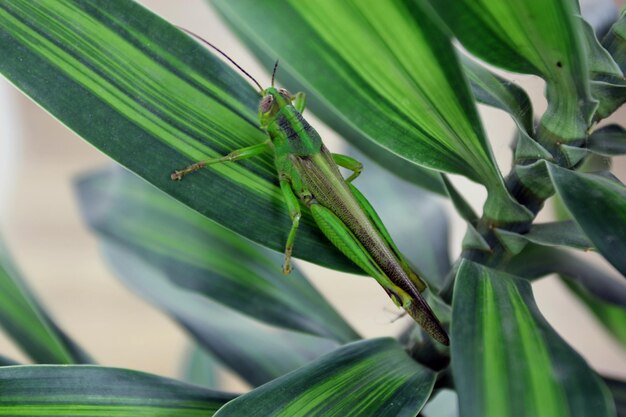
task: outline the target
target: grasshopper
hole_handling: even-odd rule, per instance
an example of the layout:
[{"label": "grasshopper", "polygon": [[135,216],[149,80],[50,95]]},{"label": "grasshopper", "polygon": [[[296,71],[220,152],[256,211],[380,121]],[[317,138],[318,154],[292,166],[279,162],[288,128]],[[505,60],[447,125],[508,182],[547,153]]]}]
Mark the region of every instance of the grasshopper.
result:
[{"label": "grasshopper", "polygon": [[[420,293],[426,289],[426,283],[413,271],[404,257],[400,252],[374,209],[352,182],[362,171],[362,163],[350,157],[329,152],[318,133],[302,116],[305,106],[305,93],[292,94],[285,89],[273,87],[278,61],[274,67],[270,88],[264,88],[249,74],[222,51],[207,41],[191,33],[223,56],[254,82],[260,91],[259,117],[260,127],[268,134],[268,140],[260,144],[236,150],[225,156],[197,162],[170,175],[173,180],[180,180],[186,175],[213,164],[242,160],[269,151],[273,151],[280,186],[292,223],[286,242],[283,271],[287,275],[291,270],[291,257],[301,214],[300,202],[309,208],[316,223],[325,236],[345,255],[366,273],[376,279],[396,305],[403,308],[422,328],[436,340],[445,345],[450,344],[446,332]],[[345,180],[339,170],[339,166],[353,171]]]}]

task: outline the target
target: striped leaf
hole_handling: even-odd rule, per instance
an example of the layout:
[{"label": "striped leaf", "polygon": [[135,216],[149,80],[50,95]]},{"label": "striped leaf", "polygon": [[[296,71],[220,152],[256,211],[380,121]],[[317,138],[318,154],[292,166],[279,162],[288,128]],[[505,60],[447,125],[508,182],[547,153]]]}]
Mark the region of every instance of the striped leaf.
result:
[{"label": "striped leaf", "polygon": [[556,190],[569,212],[600,253],[619,270],[626,277],[626,234],[626,187],[612,180],[589,174],[583,174],[560,168],[549,164],[549,172]]},{"label": "striped leaf", "polygon": [[91,417],[96,416],[119,417],[162,417],[166,416],[187,417],[210,417],[224,404],[235,396],[136,371],[92,366],[42,366],[14,366],[0,368],[0,416],[19,416],[40,417],[47,416],[68,417],[72,416]]},{"label": "striped leaf", "polygon": [[91,227],[102,237],[118,244],[140,257],[179,287],[209,298],[269,324],[330,338],[345,342],[359,338],[357,334],[297,270],[286,278],[281,271],[282,256],[249,242],[193,211],[132,175],[121,170],[114,171],[106,170],[84,176],[78,183],[77,188],[84,216]]},{"label": "striped leaf", "polygon": [[497,0],[430,0],[431,4],[445,21],[466,49],[487,62],[512,71],[538,75],[545,79],[548,85],[548,109],[542,118],[541,125],[546,137],[554,135],[553,141],[568,142],[579,141],[585,137],[595,106],[590,94],[588,64],[580,20],[576,17],[577,11],[572,0],[512,0],[504,2]]},{"label": "striped leaf", "polygon": [[451,336],[452,368],[460,403],[461,417],[492,417],[521,416],[544,417],[590,416],[599,417],[615,415],[613,401],[605,385],[578,354],[564,342],[543,318],[534,301],[531,288],[528,282],[502,272],[496,271],[463,259],[458,272],[454,294]]},{"label": "striped leaf", "polygon": [[[291,222],[278,187],[272,156],[268,153],[249,162],[222,164],[192,175],[181,183],[170,181],[171,172],[198,160],[224,154],[234,149],[259,143],[267,139],[257,123],[258,93],[235,72],[179,30],[131,1],[46,0],[34,3],[28,0],[0,1],[0,73],[71,129],[118,162],[205,216],[248,238],[278,251],[283,250]],[[325,239],[306,210],[295,247],[295,256],[339,269],[354,271],[355,267]]]},{"label": "striped leaf", "polygon": [[308,365],[239,397],[220,409],[216,416],[221,417],[261,416],[268,417],[313,417],[317,416],[330,417],[338,416],[345,417],[415,417],[430,396],[435,382],[435,373],[414,362],[394,340],[386,338],[367,340],[350,344],[336,350]]},{"label": "striped leaf", "polygon": [[31,359],[37,363],[58,364],[87,363],[91,361],[83,351],[55,324],[29,288],[12,261],[4,243],[0,240],[0,325]]},{"label": "striped leaf", "polygon": [[[401,0],[382,2],[373,0],[339,2],[328,0],[312,2],[275,0],[260,2],[252,0],[237,1],[213,0],[213,4],[241,37],[262,57],[280,57],[282,65],[279,73],[286,72],[295,80],[294,84],[314,96],[311,106],[314,112],[370,156],[387,167],[408,162],[437,170],[461,174],[487,186],[491,197],[488,208],[503,207],[502,212],[493,212],[495,219],[508,219],[526,215],[509,201],[487,141],[470,91],[449,38],[440,28],[433,14],[423,1],[406,2]],[[287,22],[289,25],[267,25],[269,20]],[[444,191],[439,181],[438,192]]]},{"label": "striped leaf", "polygon": [[104,248],[105,255],[114,272],[125,284],[142,297],[165,312],[189,332],[199,345],[208,350],[225,365],[232,369],[253,386],[265,383],[305,364],[336,346],[332,341],[300,333],[292,332],[265,325],[251,318],[191,291],[178,287],[159,271],[131,253],[127,248],[105,243]]}]

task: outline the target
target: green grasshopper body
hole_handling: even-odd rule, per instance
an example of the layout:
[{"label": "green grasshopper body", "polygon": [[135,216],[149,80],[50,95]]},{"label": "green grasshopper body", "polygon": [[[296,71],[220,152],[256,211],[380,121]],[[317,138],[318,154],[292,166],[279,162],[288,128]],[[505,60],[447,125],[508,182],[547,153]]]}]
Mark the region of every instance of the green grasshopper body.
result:
[{"label": "green grasshopper body", "polygon": [[[269,134],[269,141],[235,151],[223,157],[199,162],[172,174],[172,179],[179,180],[185,175],[211,164],[245,159],[267,151],[273,151],[281,189],[292,221],[292,226],[287,238],[283,271],[290,273],[290,259],[301,214],[299,201],[309,208],[317,224],[326,237],[345,255],[369,275],[375,278],[395,303],[400,306],[427,332],[436,340],[446,345],[450,343],[445,331],[420,293],[426,289],[426,285],[410,267],[392,240],[389,234],[371,205],[350,182],[361,173],[362,166],[359,162],[347,156],[330,153],[324,145],[319,135],[302,116],[305,101],[302,93],[292,96],[287,90],[271,87],[263,90],[259,85],[263,97],[259,106],[260,126]],[[353,174],[346,180],[341,176],[338,166],[352,170]],[[237,64],[216,48],[209,44],[225,56],[246,74]]]}]

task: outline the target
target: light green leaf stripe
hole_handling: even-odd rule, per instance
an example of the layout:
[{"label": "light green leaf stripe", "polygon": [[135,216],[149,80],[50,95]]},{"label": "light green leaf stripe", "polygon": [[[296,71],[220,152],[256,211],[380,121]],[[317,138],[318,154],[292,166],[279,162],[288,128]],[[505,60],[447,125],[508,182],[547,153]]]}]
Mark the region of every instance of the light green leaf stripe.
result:
[{"label": "light green leaf stripe", "polygon": [[539,75],[546,80],[549,106],[541,121],[541,126],[546,132],[542,134],[551,144],[580,141],[584,138],[596,105],[590,95],[588,63],[581,24],[574,6],[575,2],[570,0],[512,0],[508,1],[494,0],[430,0],[431,4],[445,21],[466,49],[487,62],[512,71]]},{"label": "light green leaf stripe", "polygon": [[0,416],[17,416],[39,417],[49,416],[62,417],[78,416],[85,417],[164,417],[168,416],[185,417],[212,417],[217,409],[235,396],[136,371],[90,366],[12,366],[0,368]]},{"label": "light green leaf stripe", "polygon": [[600,253],[620,271],[626,277],[626,232],[626,187],[620,183],[594,175],[578,173],[548,164],[549,172],[553,183],[566,208]]},{"label": "light green leaf stripe", "polygon": [[282,256],[252,243],[214,223],[127,172],[107,170],[83,176],[78,182],[77,188],[83,214],[89,224],[100,236],[125,248],[143,259],[176,285],[235,309],[256,319],[278,326],[347,342],[360,338],[298,270],[286,277],[281,273]]},{"label": "light green leaf stripe", "polygon": [[90,362],[89,358],[53,322],[37,299],[27,286],[13,262],[4,243],[0,239],[0,325],[31,359],[38,363],[61,364],[83,363]]},{"label": "light green leaf stripe", "polygon": [[308,365],[239,397],[222,408],[215,416],[222,417],[239,417],[243,416],[260,417],[317,417],[415,417],[421,409],[431,394],[435,380],[435,374],[411,359],[397,342],[389,338],[366,340],[349,344],[326,355]]},{"label": "light green leaf stripe", "polygon": [[[238,74],[180,31],[131,1],[96,2],[79,0],[46,0],[39,2],[17,0],[0,3],[0,71],[13,83],[73,130],[114,159],[195,210],[238,233],[281,252],[291,223],[278,188],[272,158],[269,153],[250,162],[225,164],[202,170],[179,184],[170,180],[170,173],[195,161],[227,153],[234,149],[259,143],[267,139],[257,126],[258,94]],[[339,269],[355,271],[355,267],[333,248],[315,227],[309,215],[305,213],[295,246],[296,256]]]},{"label": "light green leaf stripe", "polygon": [[129,287],[149,302],[163,310],[188,331],[200,345],[214,354],[225,365],[232,369],[253,386],[265,383],[305,364],[334,348],[337,344],[330,340],[268,326],[247,316],[191,291],[178,287],[159,271],[149,265],[126,248],[105,241],[104,254],[116,275]]},{"label": "light green leaf stripe", "polygon": [[459,398],[462,417],[498,417],[517,416],[540,417],[595,416],[599,417],[616,415],[612,400],[606,387],[580,356],[563,341],[542,317],[535,304],[529,283],[508,274],[490,269],[463,259],[459,268],[455,285],[451,334],[452,368]]},{"label": "light green leaf stripe", "polygon": [[[494,182],[497,172],[470,93],[449,40],[431,20],[431,15],[420,6],[399,1],[379,2],[371,0],[342,2],[320,1],[314,3],[297,1],[282,2],[218,1],[212,2],[247,39],[256,41],[258,46],[265,54],[281,58],[282,67],[301,81],[307,92],[313,94],[349,122],[360,135],[360,140],[372,141],[380,147],[379,152],[390,152],[403,159],[435,169],[459,173],[486,184]],[[278,25],[265,25],[270,17],[290,23],[289,37]]]}]

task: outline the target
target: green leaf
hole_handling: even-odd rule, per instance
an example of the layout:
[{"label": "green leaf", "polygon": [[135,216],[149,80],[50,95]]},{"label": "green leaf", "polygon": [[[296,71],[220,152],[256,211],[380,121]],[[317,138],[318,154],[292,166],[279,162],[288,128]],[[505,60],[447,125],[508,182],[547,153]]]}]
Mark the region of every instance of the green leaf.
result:
[{"label": "green leaf", "polygon": [[182,373],[182,380],[185,382],[202,386],[206,388],[213,389],[219,388],[220,380],[218,373],[220,367],[217,360],[212,354],[195,344],[188,349],[184,358]]},{"label": "green leaf", "polygon": [[335,347],[336,343],[329,340],[271,327],[189,290],[181,288],[173,283],[157,269],[153,268],[126,248],[105,242],[104,249],[105,256],[117,276],[129,287],[143,298],[162,309],[190,333],[199,344],[211,352],[224,364],[236,372],[245,380],[253,385],[260,385],[305,364]]},{"label": "green leaf", "polygon": [[[339,3],[328,0],[314,2],[284,2],[277,0],[262,3],[251,0],[234,2],[215,0],[214,5],[242,38],[262,57],[281,57],[281,71],[289,73],[306,92],[316,96],[324,115],[331,111],[340,119],[351,124],[351,129],[339,130],[360,149],[368,149],[367,154],[386,166],[394,164],[389,154],[410,162],[433,169],[461,174],[486,185],[491,194],[490,207],[511,206],[480,122],[471,94],[448,36],[442,31],[429,8],[422,2],[395,2],[359,1]],[[504,210],[495,218],[521,216],[520,211],[505,214]],[[269,19],[289,22],[289,25],[266,25]],[[317,114],[318,110],[313,101],[312,108]],[[333,126],[333,120],[326,120]]]},{"label": "green leaf", "polygon": [[603,377],[604,381],[610,390],[614,398],[618,417],[626,417],[626,382],[605,376]]},{"label": "green leaf", "polygon": [[531,101],[526,92],[516,84],[493,73],[483,66],[479,64],[465,55],[461,55],[461,61],[463,64],[463,69],[467,76],[473,91],[474,95],[479,102],[502,110],[509,113],[519,128],[528,135],[532,137],[533,129],[533,110]]},{"label": "green leaf", "polygon": [[[36,3],[26,0],[0,2],[0,70],[11,82],[71,129],[118,162],[205,216],[252,240],[282,253],[291,223],[279,189],[272,156],[269,152],[248,162],[221,164],[194,174],[181,183],[170,181],[171,172],[196,161],[225,154],[234,149],[260,143],[268,138],[259,128],[257,119],[258,93],[237,73],[177,29],[132,1],[124,0],[96,2],[81,0],[44,1]],[[357,269],[318,230],[306,209],[295,246],[295,256],[338,269],[352,271]]]},{"label": "green leaf", "polygon": [[444,183],[446,191],[454,207],[457,212],[466,222],[470,224],[475,225],[479,218],[471,206],[459,192],[452,183],[446,175],[442,175],[442,179]]},{"label": "green leaf", "polygon": [[139,256],[178,286],[214,300],[250,316],[270,324],[334,339],[344,342],[359,338],[356,333],[297,270],[287,277],[281,273],[282,256],[247,241],[193,211],[132,175],[120,171],[102,171],[88,175],[79,180],[77,186],[83,213],[89,224],[100,236],[121,245]]},{"label": "green leaf", "polygon": [[575,222],[571,221],[559,221],[561,222],[539,223],[533,225],[528,233],[521,235],[528,241],[543,245],[552,246],[566,246],[587,251],[593,249],[593,245],[588,239]]},{"label": "green leaf", "polygon": [[0,416],[27,416],[31,417],[48,416],[81,416],[134,417],[138,416],[153,417],[173,416],[182,417],[210,417],[224,404],[235,396],[136,371],[92,366],[42,366],[14,366],[0,368]]},{"label": "green leaf", "polygon": [[391,338],[365,340],[349,344],[334,351],[306,366],[239,397],[222,408],[216,415],[220,417],[236,416],[311,417],[319,416],[366,417],[415,417],[430,396],[435,382],[435,373],[413,361],[399,345]]},{"label": "green leaf", "polygon": [[583,287],[597,298],[607,303],[626,308],[626,283],[614,274],[608,273],[605,268],[601,268],[586,260],[581,255],[551,247],[529,244],[519,255],[510,260],[506,266],[506,271],[511,274],[531,280],[539,278],[552,273],[556,273],[569,280]]},{"label": "green leaf", "polygon": [[605,302],[592,294],[586,289],[580,285],[567,280],[563,281],[568,287],[589,310],[606,329],[611,334],[626,348],[626,305],[619,306]]},{"label": "green leaf", "polygon": [[9,366],[18,365],[19,363],[11,359],[4,356],[0,355],[0,366]]},{"label": "green leaf", "polygon": [[574,219],[601,254],[619,270],[626,277],[626,235],[626,187],[608,179],[588,174],[583,174],[560,168],[550,164],[548,169],[556,190]]},{"label": "green leaf", "polygon": [[610,156],[621,155],[626,154],[626,130],[621,126],[615,124],[611,124],[594,131],[588,138],[587,147],[590,150],[601,155]]},{"label": "green leaf", "polygon": [[91,362],[90,358],[53,322],[51,318],[28,287],[13,262],[4,243],[0,239],[0,325],[31,359],[39,363],[66,364]]},{"label": "green leaf", "polygon": [[499,0],[430,0],[430,2],[468,51],[489,63],[511,71],[538,75],[545,79],[547,84],[548,109],[541,120],[541,128],[547,130],[546,137],[555,136],[554,141],[569,142],[583,139],[596,106],[591,97],[588,78],[588,66],[582,29],[572,0],[514,0],[503,2]]},{"label": "green leaf", "polygon": [[531,288],[528,282],[502,272],[496,271],[464,259],[459,269],[455,286],[453,306],[451,350],[453,376],[459,397],[460,407],[463,416],[497,417],[516,416],[548,417],[585,416],[615,416],[613,402],[604,384],[579,355],[562,340],[541,315],[534,301]]},{"label": "green leaf", "polygon": [[622,9],[619,19],[615,22],[605,37],[602,42],[603,46],[607,49],[615,61],[619,66],[623,73],[626,72],[626,9]]}]

